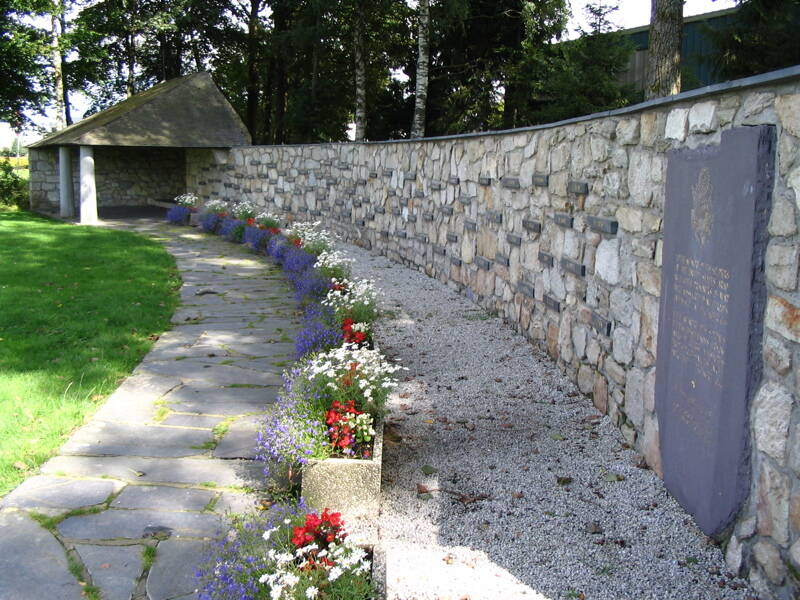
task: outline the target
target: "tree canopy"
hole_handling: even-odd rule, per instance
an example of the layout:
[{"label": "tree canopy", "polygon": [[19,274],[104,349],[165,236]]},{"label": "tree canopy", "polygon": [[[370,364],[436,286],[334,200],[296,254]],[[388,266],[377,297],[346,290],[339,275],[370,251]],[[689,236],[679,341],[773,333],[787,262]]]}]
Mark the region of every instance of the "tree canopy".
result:
[{"label": "tree canopy", "polygon": [[[346,140],[350,123],[357,123],[357,134],[369,140],[409,137],[415,110],[418,68],[424,93],[424,133],[428,136],[531,125],[624,106],[638,97],[618,82],[633,50],[607,22],[614,2],[595,1],[588,6],[591,27],[576,40],[562,41],[570,14],[567,0],[428,0],[423,16],[417,3],[391,0],[0,0],[0,118],[18,125],[24,114],[50,104],[68,112],[70,93],[78,89],[90,97],[92,113],[163,80],[207,69],[244,121],[256,143],[290,143]],[[779,5],[797,7],[799,0],[746,0],[741,7],[759,15],[759,28],[731,31],[719,38],[725,70],[734,75],[757,67],[737,67],[760,53],[751,51],[776,26]],[[46,26],[36,26],[35,15],[55,15]],[[426,33],[425,56],[419,56],[418,32]],[[58,105],[56,95],[68,101]]]}]

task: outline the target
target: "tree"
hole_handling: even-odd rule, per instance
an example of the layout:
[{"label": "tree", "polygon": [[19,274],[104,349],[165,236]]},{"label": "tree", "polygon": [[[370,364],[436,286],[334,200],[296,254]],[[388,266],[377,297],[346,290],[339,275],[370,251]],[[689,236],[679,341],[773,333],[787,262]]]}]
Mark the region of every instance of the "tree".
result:
[{"label": "tree", "polygon": [[734,79],[800,64],[800,45],[797,41],[797,31],[800,24],[800,0],[739,0],[740,7],[730,25],[719,30],[708,31],[716,48],[714,56],[714,67],[717,74],[726,79]]},{"label": "tree", "polygon": [[550,45],[543,51],[530,50],[529,60],[520,71],[528,74],[528,100],[521,114],[524,124],[540,124],[622,107],[636,101],[636,93],[633,87],[619,83],[619,77],[624,71],[634,49],[631,43],[618,32],[613,31],[608,16],[616,9],[601,2],[592,2],[585,7],[590,27],[589,31],[579,30],[581,36],[577,39]]},{"label": "tree", "polygon": [[416,74],[414,114],[410,134],[410,138],[417,138],[424,137],[425,132],[426,109],[428,90],[428,73],[430,57],[429,50],[430,12],[429,0],[419,0],[418,9],[418,54]]},{"label": "tree", "polygon": [[648,99],[676,94],[680,92],[681,84],[681,49],[683,18],[683,0],[651,0],[651,23],[649,37],[647,80],[645,86],[645,98]]},{"label": "tree", "polygon": [[22,22],[23,17],[32,14],[43,14],[48,7],[45,0],[0,0],[0,82],[0,120],[9,122],[16,130],[26,119],[24,112],[28,110],[39,110],[46,99],[42,89],[47,40],[43,32]]}]

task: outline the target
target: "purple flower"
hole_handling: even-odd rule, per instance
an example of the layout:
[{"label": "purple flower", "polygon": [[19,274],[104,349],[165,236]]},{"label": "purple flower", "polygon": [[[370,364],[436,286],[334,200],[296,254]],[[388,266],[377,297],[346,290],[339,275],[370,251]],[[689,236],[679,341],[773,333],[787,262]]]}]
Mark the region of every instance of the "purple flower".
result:
[{"label": "purple flower", "polygon": [[342,345],[342,332],[338,327],[329,325],[319,320],[308,320],[298,333],[295,339],[295,351],[297,358],[301,358],[311,353],[327,350]]},{"label": "purple flower", "polygon": [[245,222],[231,217],[227,217],[223,219],[217,233],[229,241],[236,242],[241,242],[245,226]]},{"label": "purple flower", "polygon": [[205,233],[216,233],[218,227],[222,219],[216,214],[212,213],[207,213],[201,216],[201,227]]},{"label": "purple flower", "polygon": [[170,208],[167,212],[166,218],[167,222],[181,225],[185,224],[191,213],[191,209],[188,207],[179,205]]},{"label": "purple flower", "polygon": [[246,245],[256,252],[262,251],[265,247],[270,235],[268,231],[254,226],[245,226],[243,240]]}]

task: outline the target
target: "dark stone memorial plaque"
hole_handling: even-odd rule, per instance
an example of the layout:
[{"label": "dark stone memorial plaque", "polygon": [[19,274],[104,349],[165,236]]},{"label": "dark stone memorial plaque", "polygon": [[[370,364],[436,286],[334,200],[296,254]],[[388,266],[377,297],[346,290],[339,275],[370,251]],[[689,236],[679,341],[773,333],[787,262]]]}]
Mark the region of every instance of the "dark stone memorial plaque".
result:
[{"label": "dark stone memorial plaque", "polygon": [[474,262],[478,268],[485,270],[489,270],[492,265],[492,261],[482,256],[477,256],[474,258]]},{"label": "dark stone memorial plaque", "polygon": [[618,222],[613,219],[591,216],[586,216],[586,222],[590,229],[596,232],[614,235],[618,232]]},{"label": "dark stone memorial plaque", "polygon": [[533,298],[535,294],[534,286],[530,283],[524,281],[520,281],[517,285],[517,292],[518,292],[528,297]]},{"label": "dark stone memorial plaque", "polygon": [[437,245],[436,244],[433,248],[433,253],[441,256],[445,256],[446,254],[446,250],[443,246]]},{"label": "dark stone memorial plaque", "polygon": [[611,332],[611,322],[606,318],[597,312],[592,310],[591,317],[591,323],[594,330],[602,335],[606,336],[610,336]]},{"label": "dark stone memorial plaque", "polygon": [[538,187],[548,187],[549,183],[549,175],[545,174],[534,174],[532,180],[533,186]]},{"label": "dark stone memorial plaque", "polygon": [[407,217],[407,221],[411,223],[416,223],[417,221],[417,216],[414,214],[409,214]]},{"label": "dark stone memorial plaque", "polygon": [[443,214],[448,215],[448,216],[453,214],[454,210],[452,206],[444,206],[440,208],[440,210]]},{"label": "dark stone memorial plaque", "polygon": [[461,204],[465,205],[469,205],[472,201],[472,197],[466,196],[459,196],[458,200]]},{"label": "dark stone memorial plaque", "polygon": [[765,299],[764,260],[773,181],[775,134],[771,126],[737,128],[723,132],[720,145],[673,151],[668,154],[664,226],[663,269],[656,370],[656,400],[664,478],[668,489],[692,516],[707,535],[723,535],[741,508],[750,488],[750,438],[748,418],[750,403],[761,379],[761,345]]},{"label": "dark stone memorial plaque", "polygon": [[547,267],[553,267],[554,259],[552,255],[541,250],[538,254],[538,262]]},{"label": "dark stone memorial plaque", "polygon": [[560,312],[560,302],[552,296],[545,294],[543,298],[544,303],[547,308],[556,312]]},{"label": "dark stone memorial plaque", "polygon": [[456,243],[460,240],[457,234],[449,233],[448,232],[446,237],[448,242],[452,243]]},{"label": "dark stone memorial plaque", "polygon": [[492,181],[491,177],[483,176],[479,176],[479,185],[486,186],[491,185],[491,181]]},{"label": "dark stone memorial plaque", "polygon": [[527,230],[536,233],[540,233],[542,228],[541,222],[530,219],[523,219],[522,224],[523,228]]},{"label": "dark stone memorial plaque", "polygon": [[503,266],[508,267],[510,266],[510,262],[509,258],[505,255],[500,253],[496,253],[495,258],[495,263],[496,263]]},{"label": "dark stone memorial plaque", "polygon": [[503,187],[509,189],[520,189],[520,182],[518,177],[503,177],[501,180]]},{"label": "dark stone memorial plaque", "polygon": [[512,246],[520,246],[522,242],[522,237],[516,234],[508,233],[506,237],[507,242]]},{"label": "dark stone memorial plaque", "polygon": [[573,218],[571,215],[564,213],[555,213],[553,217],[554,222],[559,226],[566,228],[572,228],[573,224]]},{"label": "dark stone memorial plaque", "polygon": [[422,217],[423,217],[423,221],[430,222],[434,221],[434,217],[433,213],[429,212],[423,212]]},{"label": "dark stone memorial plaque", "polygon": [[469,220],[465,220],[464,225],[465,230],[468,231],[473,231],[473,232],[477,231],[477,223],[473,221]]},{"label": "dark stone memorial plaque", "polygon": [[430,189],[434,191],[438,191],[443,189],[443,185],[441,182],[435,181],[430,183]]}]

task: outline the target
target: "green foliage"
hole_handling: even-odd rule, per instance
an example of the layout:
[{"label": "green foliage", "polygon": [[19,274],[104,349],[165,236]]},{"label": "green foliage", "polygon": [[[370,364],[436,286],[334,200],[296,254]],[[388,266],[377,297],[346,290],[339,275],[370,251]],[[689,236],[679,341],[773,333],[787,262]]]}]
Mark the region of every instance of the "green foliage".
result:
[{"label": "green foliage", "polygon": [[800,60],[800,45],[797,40],[797,31],[800,24],[800,0],[743,0],[732,22],[729,26],[716,31],[708,30],[716,48],[714,56],[714,68],[718,75],[726,79],[735,79],[799,64]]},{"label": "green foliage", "polygon": [[39,109],[44,99],[40,84],[43,79],[43,56],[47,47],[47,42],[42,32],[22,21],[25,16],[44,12],[49,5],[45,0],[0,0],[0,83],[0,121],[9,121],[15,128],[26,121],[22,111]]},{"label": "green foliage", "polygon": [[[636,100],[637,95],[633,88],[619,83],[619,77],[624,72],[634,48],[620,33],[612,31],[607,16],[616,8],[610,8],[599,2],[587,6],[591,32],[582,31],[578,39],[551,45],[542,53],[532,50],[528,55],[528,61],[520,74],[527,73],[535,87],[529,90],[528,101],[523,114],[529,124],[546,123],[626,106]],[[530,76],[531,72],[540,74],[540,80]]]},{"label": "green foliage", "polygon": [[0,206],[15,207],[23,210],[29,208],[29,194],[27,184],[16,172],[10,163],[4,160],[0,160]]},{"label": "green foliage", "polygon": [[130,373],[152,345],[152,337],[166,330],[177,302],[176,289],[179,284],[173,259],[158,243],[128,232],[70,226],[21,212],[0,212],[0,307],[0,437],[0,495],[8,491],[49,457],[63,442],[66,436],[116,388],[120,379]]}]

